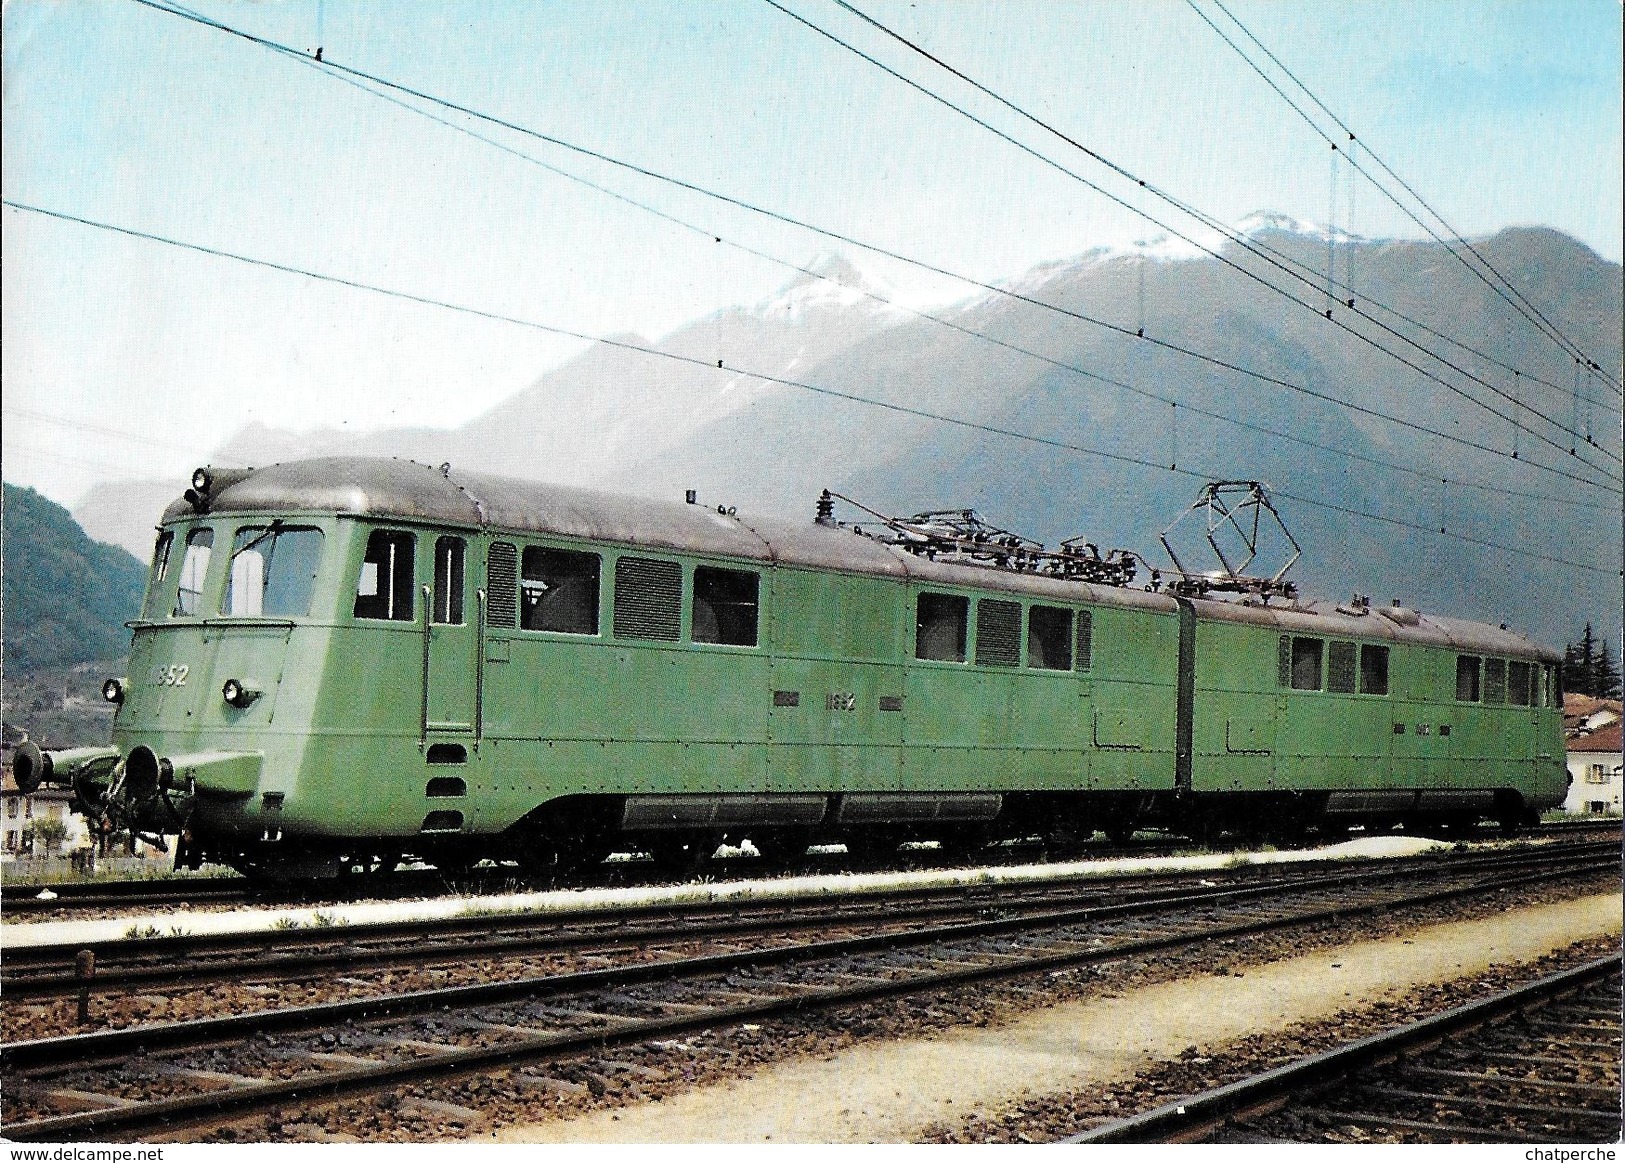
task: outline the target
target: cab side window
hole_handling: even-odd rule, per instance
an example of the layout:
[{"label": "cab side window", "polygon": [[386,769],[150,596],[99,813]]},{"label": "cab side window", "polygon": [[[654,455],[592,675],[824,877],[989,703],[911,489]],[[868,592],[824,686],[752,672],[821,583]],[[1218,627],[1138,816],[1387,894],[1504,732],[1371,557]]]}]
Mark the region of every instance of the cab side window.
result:
[{"label": "cab side window", "polygon": [[362,619],[412,621],[414,617],[414,535],[408,532],[379,529],[370,534],[358,581],[353,616]]},{"label": "cab side window", "polygon": [[444,625],[464,625],[464,592],[465,542],[463,538],[446,536],[437,539],[435,550],[435,577],[433,595],[433,622]]},{"label": "cab side window", "polygon": [[169,572],[170,558],[174,537],[173,531],[165,530],[159,533],[155,545],[149,579],[144,616],[152,618],[159,601],[159,591]]}]

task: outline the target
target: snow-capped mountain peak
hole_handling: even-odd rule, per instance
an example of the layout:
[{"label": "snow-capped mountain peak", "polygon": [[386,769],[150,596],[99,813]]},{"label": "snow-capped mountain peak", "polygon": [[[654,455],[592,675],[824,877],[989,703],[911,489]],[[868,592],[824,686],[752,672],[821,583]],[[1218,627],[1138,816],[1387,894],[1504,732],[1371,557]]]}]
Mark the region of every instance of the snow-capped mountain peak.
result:
[{"label": "snow-capped mountain peak", "polygon": [[758,303],[750,311],[763,318],[795,318],[812,311],[866,306],[874,310],[887,310],[887,303],[896,296],[893,289],[882,277],[861,269],[843,254],[828,252],[818,256],[805,266],[799,274],[772,295]]},{"label": "snow-capped mountain peak", "polygon": [[1328,225],[1300,220],[1290,215],[1275,211],[1256,211],[1243,218],[1235,227],[1236,232],[1249,238],[1270,232],[1290,233],[1323,241],[1352,242],[1365,240],[1334,225]]}]

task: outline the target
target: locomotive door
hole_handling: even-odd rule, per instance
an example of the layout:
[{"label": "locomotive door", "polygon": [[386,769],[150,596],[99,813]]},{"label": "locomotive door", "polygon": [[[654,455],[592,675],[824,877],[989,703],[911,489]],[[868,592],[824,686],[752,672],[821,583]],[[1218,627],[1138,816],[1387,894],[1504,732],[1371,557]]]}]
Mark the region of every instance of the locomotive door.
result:
[{"label": "locomotive door", "polygon": [[466,577],[467,547],[464,537],[442,536],[434,541],[434,587],[422,587],[427,607],[424,646],[423,732],[473,732],[477,689],[477,616]]}]

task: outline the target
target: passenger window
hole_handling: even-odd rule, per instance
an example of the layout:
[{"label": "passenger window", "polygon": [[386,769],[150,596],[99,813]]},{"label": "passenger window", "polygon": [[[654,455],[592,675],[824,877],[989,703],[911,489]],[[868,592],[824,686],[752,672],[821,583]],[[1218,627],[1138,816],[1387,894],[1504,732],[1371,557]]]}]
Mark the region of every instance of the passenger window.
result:
[{"label": "passenger window", "polygon": [[323,544],[322,531],[307,527],[284,528],[274,525],[239,529],[234,539],[227,588],[221,610],[227,616],[303,617],[308,615]]},{"label": "passenger window", "polygon": [[148,588],[148,595],[143,616],[151,617],[159,599],[158,595],[161,585],[167,577],[174,534],[166,529],[158,534],[155,544]]},{"label": "passenger window", "polygon": [[1484,662],[1483,703],[1498,705],[1507,702],[1506,665],[1504,660],[1496,658],[1486,658]]},{"label": "passenger window", "polygon": [[1521,706],[1534,705],[1531,688],[1531,666],[1528,662],[1512,661],[1508,663],[1507,678],[1507,701],[1511,704]]},{"label": "passenger window", "polygon": [[1028,612],[1027,665],[1031,668],[1068,671],[1072,669],[1072,634],[1073,612],[1067,609],[1032,605]]},{"label": "passenger window", "polygon": [[916,657],[925,660],[964,662],[966,658],[966,643],[969,602],[966,597],[922,592],[917,598]]},{"label": "passenger window", "polygon": [[188,534],[178,584],[177,598],[173,613],[177,616],[196,616],[201,613],[202,588],[206,578],[212,550],[213,530],[209,528],[195,529]]},{"label": "passenger window", "polygon": [[1322,690],[1322,666],[1324,643],[1322,639],[1307,637],[1292,637],[1291,687],[1298,690]]},{"label": "passenger window", "polygon": [[1336,693],[1355,693],[1357,685],[1357,648],[1354,643],[1334,641],[1329,644],[1328,653],[1327,690]]},{"label": "passenger window", "polygon": [[532,546],[523,550],[520,589],[520,625],[522,629],[596,636],[599,631],[599,597],[600,557],[594,554]]},{"label": "passenger window", "polygon": [[1480,698],[1480,676],[1481,660],[1478,656],[1458,655],[1456,667],[1456,700],[1464,702],[1478,702]]},{"label": "passenger window", "polygon": [[1021,607],[1019,603],[993,599],[979,599],[977,603],[977,643],[975,659],[977,665],[1014,667],[1020,664]]},{"label": "passenger window", "polygon": [[758,603],[759,577],[755,572],[727,570],[697,566],[694,571],[691,639],[696,642],[743,646],[757,646],[759,613]]},{"label": "passenger window", "polygon": [[433,605],[433,621],[445,625],[464,625],[465,540],[457,537],[441,537],[436,541]]},{"label": "passenger window", "polygon": [[1389,692],[1388,668],[1389,660],[1389,647],[1366,644],[1361,646],[1360,669],[1360,693],[1365,694],[1386,696]]},{"label": "passenger window", "polygon": [[378,529],[370,534],[358,581],[354,612],[355,618],[408,621],[414,620],[414,535],[406,532]]}]

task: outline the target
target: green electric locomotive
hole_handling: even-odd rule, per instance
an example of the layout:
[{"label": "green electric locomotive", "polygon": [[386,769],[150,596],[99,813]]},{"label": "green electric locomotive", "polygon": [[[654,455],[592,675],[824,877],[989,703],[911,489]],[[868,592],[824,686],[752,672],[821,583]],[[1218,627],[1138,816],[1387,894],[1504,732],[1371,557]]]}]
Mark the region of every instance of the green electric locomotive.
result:
[{"label": "green electric locomotive", "polygon": [[1150,825],[1185,831],[1456,827],[1490,818],[1514,829],[1565,796],[1557,655],[1506,629],[1363,604],[1214,600],[1127,586],[1111,569],[1047,572],[1017,550],[996,557],[1002,568],[964,563],[834,522],[827,507],[805,525],[381,459],[331,458],[247,470],[199,469],[188,492],[164,513],[127,674],[104,691],[118,705],[112,746],[51,753],[26,745],[14,761],[18,785],[71,784],[80,810],[104,827],[179,838],[176,863],[222,862],[261,876],[312,877],[417,858],[454,869],[491,856],[538,868],[581,866],[628,847],[674,861],[702,858],[725,839],[780,856],[824,840],[877,850],[917,837],[965,848],[994,838],[1042,836],[1054,845]]}]

